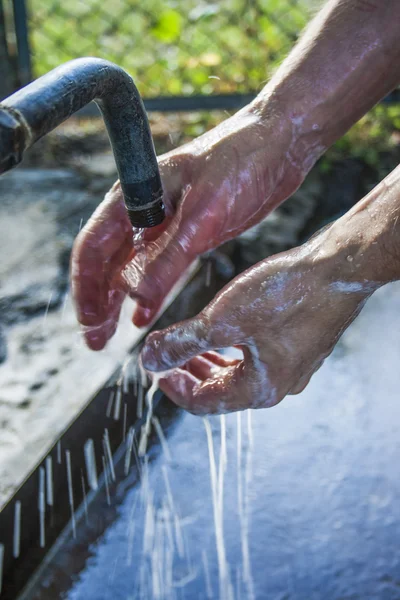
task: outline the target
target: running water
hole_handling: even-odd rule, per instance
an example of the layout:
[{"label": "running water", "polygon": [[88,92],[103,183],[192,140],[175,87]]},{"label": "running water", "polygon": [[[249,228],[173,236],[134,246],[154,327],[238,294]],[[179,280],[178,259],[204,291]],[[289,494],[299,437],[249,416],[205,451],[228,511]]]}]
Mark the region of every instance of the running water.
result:
[{"label": "running water", "polygon": [[245,466],[243,474],[242,453],[242,412],[236,412],[237,426],[237,479],[238,483],[237,492],[237,498],[239,518],[243,569],[241,573],[237,575],[237,586],[239,597],[241,596],[241,582],[242,580],[246,588],[246,597],[250,600],[254,600],[254,587],[251,572],[251,567],[249,549],[249,515],[250,509],[248,501],[249,497],[249,489],[251,477],[251,457],[253,445],[252,436],[252,431],[251,410],[246,410],[247,422],[247,443],[245,453]]},{"label": "running water", "polygon": [[[146,420],[141,429],[141,433],[138,452],[140,458],[144,457],[147,451],[149,436],[151,432],[151,426],[153,422],[153,402],[154,396],[158,389],[160,380],[165,376],[167,372],[160,372],[156,373],[152,373],[152,380],[151,385],[146,394],[146,403],[147,409]],[[156,426],[156,430],[164,449],[169,457],[170,453],[164,436],[163,436],[161,427]]]},{"label": "running water", "polygon": [[206,417],[203,421],[206,432],[209,456],[211,486],[212,494],[214,521],[219,573],[219,596],[220,600],[233,600],[233,591],[227,562],[223,531],[223,487],[224,457],[226,440],[225,435],[226,435],[225,424],[221,417],[221,445],[219,469],[219,479],[217,476],[212,432],[210,424]]},{"label": "running water", "polygon": [[126,282],[127,285],[132,289],[136,289],[138,285],[148,258],[148,248],[145,252],[145,242],[144,237],[145,229],[141,228],[134,231],[133,238],[132,236],[133,247],[135,251],[135,255],[134,260],[126,265],[122,273],[122,276]]},{"label": "running water", "polygon": [[[254,598],[251,575],[248,542],[248,487],[251,477],[250,453],[252,446],[252,432],[251,415],[247,415],[247,436],[242,433],[242,414],[237,414],[237,460],[230,460],[232,448],[228,454],[227,415],[211,421],[220,427],[219,435],[214,439],[210,421],[204,419],[207,445],[201,450],[201,460],[206,460],[208,447],[209,486],[214,526],[213,535],[217,556],[219,592],[213,591],[213,568],[205,549],[201,550],[200,561],[193,557],[193,541],[191,529],[197,518],[197,513],[182,516],[182,498],[174,499],[174,469],[180,457],[173,457],[163,426],[163,420],[154,413],[154,397],[164,373],[153,374],[150,387],[145,394],[146,418],[139,432],[128,420],[126,393],[129,389],[128,360],[123,367],[114,392],[110,396],[106,412],[110,418],[121,421],[122,439],[125,445],[124,470],[125,477],[129,477],[134,456],[140,483],[140,493],[131,504],[126,531],[126,554],[123,561],[128,566],[137,566],[136,593],[141,597],[176,599],[194,582],[202,580],[204,587],[204,598],[217,597],[221,600],[239,600],[243,595],[250,600]],[[232,477],[228,470],[237,472],[238,491],[237,496],[242,554],[242,564],[229,566],[224,536],[224,500],[226,476]],[[39,499],[40,547],[46,547],[45,522],[46,500],[49,507],[54,505],[53,467],[62,462],[61,446],[57,444],[55,461],[50,455],[39,472]],[[87,489],[94,491],[99,489],[94,443],[93,439],[87,439],[83,448],[86,470],[84,474],[81,470],[79,485],[83,499],[81,517],[89,524],[89,505],[93,496],[87,497]],[[110,485],[118,479],[111,448],[109,430],[105,428],[101,442],[104,492],[109,506],[113,500],[110,495]],[[156,434],[161,449],[159,470],[164,492],[157,491],[150,478],[148,447],[152,428]],[[78,521],[76,522],[73,483],[78,484],[78,478],[73,477],[70,451],[65,449],[65,462],[71,518],[72,534],[75,539]],[[14,553],[18,557],[21,532],[21,506],[17,504],[15,508]],[[138,396],[146,387],[148,376],[139,364],[136,375]],[[110,568],[110,580],[114,581],[114,574],[119,569],[116,557]],[[143,550],[137,565],[137,545]],[[201,428],[201,420],[196,420],[197,425]]]},{"label": "running water", "polygon": [[137,228],[134,232],[132,239],[133,245],[135,249],[140,250],[144,245],[144,236],[145,228]]},{"label": "running water", "polygon": [[155,429],[166,459],[169,462],[171,462],[172,458],[168,443],[159,420],[156,416],[152,416],[151,422]]}]

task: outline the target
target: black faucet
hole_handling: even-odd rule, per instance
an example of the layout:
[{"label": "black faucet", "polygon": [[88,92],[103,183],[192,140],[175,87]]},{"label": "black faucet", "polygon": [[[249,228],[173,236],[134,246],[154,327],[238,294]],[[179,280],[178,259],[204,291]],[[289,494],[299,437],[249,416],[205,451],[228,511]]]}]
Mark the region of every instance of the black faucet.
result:
[{"label": "black faucet", "polygon": [[21,162],[24,151],[38,140],[92,100],[96,102],[104,118],[113,150],[126,207],[132,226],[141,228],[150,227],[160,224],[165,216],[162,198],[162,186],[148,120],[142,100],[132,79],[123,69],[112,63],[98,58],[81,58],[65,63],[15,93],[0,103],[0,174],[16,166]]}]

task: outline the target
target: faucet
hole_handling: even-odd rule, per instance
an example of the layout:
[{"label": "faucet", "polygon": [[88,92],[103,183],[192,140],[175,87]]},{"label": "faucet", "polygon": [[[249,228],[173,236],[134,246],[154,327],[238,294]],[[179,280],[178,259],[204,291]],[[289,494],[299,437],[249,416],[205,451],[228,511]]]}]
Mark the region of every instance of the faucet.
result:
[{"label": "faucet", "polygon": [[25,150],[93,99],[102,113],[111,143],[127,211],[132,226],[140,228],[152,227],[161,223],[165,215],[162,197],[162,185],[149,124],[143,103],[133,80],[123,69],[108,61],[96,58],[80,58],[68,62],[51,71],[7,98],[0,103],[0,174],[17,166],[21,161]]}]

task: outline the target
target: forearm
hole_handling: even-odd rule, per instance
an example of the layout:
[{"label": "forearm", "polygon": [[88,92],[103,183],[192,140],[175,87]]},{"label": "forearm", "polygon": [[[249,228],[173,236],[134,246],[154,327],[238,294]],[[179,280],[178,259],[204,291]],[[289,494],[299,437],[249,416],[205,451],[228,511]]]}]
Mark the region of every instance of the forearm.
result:
[{"label": "forearm", "polygon": [[324,246],[320,251],[329,258],[333,257],[338,281],[341,279],[350,284],[365,284],[373,289],[392,281],[400,280],[400,166],[399,166],[346,214],[337,221],[333,225],[327,232]]},{"label": "forearm", "polygon": [[308,147],[322,151],[340,137],[365,113],[396,86],[400,80],[399,60],[400,56],[400,38],[398,34],[398,24],[400,20],[400,2],[396,0],[329,0],[307,29],[301,39],[253,104],[255,110],[268,118],[272,109],[281,113],[292,123],[297,149],[300,154]]}]

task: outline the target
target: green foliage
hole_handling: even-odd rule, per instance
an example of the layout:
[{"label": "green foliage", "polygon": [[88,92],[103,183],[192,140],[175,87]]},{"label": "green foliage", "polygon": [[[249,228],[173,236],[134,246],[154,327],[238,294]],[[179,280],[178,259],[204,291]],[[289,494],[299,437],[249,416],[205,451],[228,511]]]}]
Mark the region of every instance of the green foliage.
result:
[{"label": "green foliage", "polygon": [[170,9],[162,12],[157,19],[157,23],[150,31],[151,35],[155,36],[159,41],[167,43],[174,43],[178,41],[182,30],[183,22],[183,18],[179,12],[175,10]]},{"label": "green foliage", "polygon": [[348,133],[335,143],[325,156],[319,165],[322,170],[328,170],[330,167],[330,162],[348,157],[360,159],[372,167],[378,167],[382,154],[393,151],[394,148],[398,147],[400,139],[400,106],[396,104],[390,105],[381,103],[374,108],[350,129]]},{"label": "green foliage", "polygon": [[86,55],[106,58],[119,64],[132,74],[141,92],[147,96],[201,93],[225,93],[258,91],[270,74],[283,58],[308,20],[308,7],[310,0],[220,0],[214,2],[199,0],[116,0],[108,4],[100,0],[71,0],[63,4],[56,0],[29,0],[30,32],[35,75],[40,75],[69,59]]},{"label": "green foliage", "polygon": [[[63,4],[57,0],[30,0],[30,31],[35,74],[40,75],[69,59],[85,55],[103,57],[119,64],[133,75],[141,93],[147,97],[165,95],[257,92],[283,59],[308,21],[310,8],[314,8],[314,0],[181,0],[113,0],[111,4],[99,0],[71,0]],[[328,170],[332,160],[345,157],[357,157],[375,166],[380,154],[399,144],[400,122],[400,107],[379,105],[359,122],[350,132],[334,145],[320,162],[320,168]],[[203,114],[188,125],[182,135],[196,136],[216,123],[215,115]],[[217,118],[226,118],[225,112]]]}]

